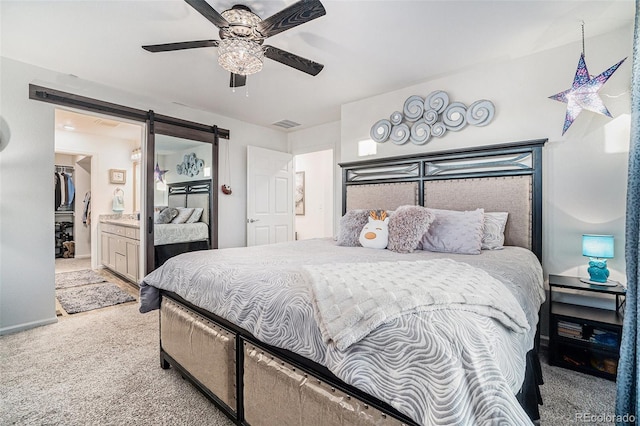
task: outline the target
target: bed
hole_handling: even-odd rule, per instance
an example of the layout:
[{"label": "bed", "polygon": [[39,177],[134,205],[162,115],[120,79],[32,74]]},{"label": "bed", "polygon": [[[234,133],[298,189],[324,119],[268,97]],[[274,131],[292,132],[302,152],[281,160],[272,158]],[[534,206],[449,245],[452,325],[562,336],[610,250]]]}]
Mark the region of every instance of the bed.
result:
[{"label": "bed", "polygon": [[202,209],[202,214],[196,223],[154,223],[154,250],[155,266],[159,267],[170,258],[182,253],[212,248],[212,232],[211,185],[211,180],[192,181],[167,184],[168,199],[168,207],[177,208],[187,208]]},{"label": "bed", "polygon": [[[363,209],[399,210],[410,205],[463,211],[482,207],[488,212],[508,212],[504,250],[484,250],[476,256],[416,250],[406,253],[338,245],[339,241],[324,239],[294,242],[268,246],[204,251],[176,256],[145,278],[141,285],[141,312],[160,308],[160,360],[163,368],[175,367],[238,424],[264,425],[441,424],[529,424],[538,417],[540,373],[537,354],[539,308],[543,300],[541,257],[541,153],[545,139],[458,151],[442,152],[340,165],[343,169],[343,214]],[[427,292],[434,300],[444,296],[436,287],[445,282],[463,283],[479,296],[472,305],[463,303],[450,310],[437,303],[396,314],[378,311],[355,322],[332,314],[346,293],[336,283],[354,274],[379,296],[394,295],[384,282],[398,281],[403,292],[405,283],[431,281],[437,286]],[[371,301],[349,287],[349,306],[340,306],[346,313],[350,306],[362,307]],[[326,288],[334,288],[329,296],[320,295]]]}]

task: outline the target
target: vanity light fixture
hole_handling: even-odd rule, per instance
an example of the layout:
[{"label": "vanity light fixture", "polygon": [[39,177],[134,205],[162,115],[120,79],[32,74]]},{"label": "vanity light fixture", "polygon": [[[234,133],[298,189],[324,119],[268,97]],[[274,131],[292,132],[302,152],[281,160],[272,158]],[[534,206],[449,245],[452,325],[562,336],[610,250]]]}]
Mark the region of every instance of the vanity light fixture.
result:
[{"label": "vanity light fixture", "polygon": [[141,149],[139,148],[137,148],[133,150],[131,156],[131,160],[135,162],[140,161],[142,156]]}]

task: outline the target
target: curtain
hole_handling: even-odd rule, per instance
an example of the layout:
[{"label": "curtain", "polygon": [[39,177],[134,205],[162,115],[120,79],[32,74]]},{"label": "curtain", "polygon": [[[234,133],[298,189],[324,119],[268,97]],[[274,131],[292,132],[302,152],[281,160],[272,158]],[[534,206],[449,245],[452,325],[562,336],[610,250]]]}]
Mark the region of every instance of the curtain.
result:
[{"label": "curtain", "polygon": [[639,261],[640,257],[640,50],[640,18],[639,14],[640,0],[636,0],[635,27],[634,31],[632,76],[631,87],[631,131],[629,157],[627,199],[626,211],[625,252],[627,283],[627,290],[625,314],[617,378],[616,423],[620,425],[627,425],[636,424],[640,410],[640,402],[638,398],[638,385],[640,381],[640,361],[638,351],[638,347],[640,343],[640,331],[638,327],[638,304],[640,273]]}]

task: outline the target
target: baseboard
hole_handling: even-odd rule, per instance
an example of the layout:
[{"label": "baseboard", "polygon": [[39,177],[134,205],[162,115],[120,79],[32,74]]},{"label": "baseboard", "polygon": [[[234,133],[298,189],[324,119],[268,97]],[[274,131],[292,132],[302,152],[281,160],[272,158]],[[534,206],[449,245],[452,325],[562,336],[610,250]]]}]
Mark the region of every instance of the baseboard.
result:
[{"label": "baseboard", "polygon": [[75,255],[74,257],[77,259],[82,259],[91,258],[91,254],[85,254],[83,255]]},{"label": "baseboard", "polygon": [[47,325],[57,323],[58,320],[57,317],[52,317],[54,318],[25,323],[8,327],[0,328],[0,336],[2,335],[11,334],[27,330],[29,329]]}]

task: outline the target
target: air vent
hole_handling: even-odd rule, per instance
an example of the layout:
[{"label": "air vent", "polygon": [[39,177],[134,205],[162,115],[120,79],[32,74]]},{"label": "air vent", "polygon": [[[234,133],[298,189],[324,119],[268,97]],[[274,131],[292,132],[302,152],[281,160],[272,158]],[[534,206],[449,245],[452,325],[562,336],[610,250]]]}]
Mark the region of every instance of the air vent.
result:
[{"label": "air vent", "polygon": [[275,126],[281,127],[287,129],[288,129],[302,125],[299,123],[297,123],[290,120],[282,120],[280,121],[272,124]]},{"label": "air vent", "polygon": [[115,121],[107,120],[99,118],[98,118],[93,122],[97,125],[114,128],[118,126],[120,123]]}]

